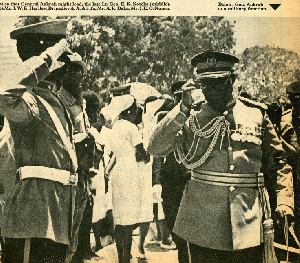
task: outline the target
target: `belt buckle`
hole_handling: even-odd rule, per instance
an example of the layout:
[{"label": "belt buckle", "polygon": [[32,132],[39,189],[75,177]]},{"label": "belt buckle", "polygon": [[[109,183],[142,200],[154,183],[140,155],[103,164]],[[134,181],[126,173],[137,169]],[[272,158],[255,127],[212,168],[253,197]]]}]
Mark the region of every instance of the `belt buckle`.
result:
[{"label": "belt buckle", "polygon": [[69,185],[74,186],[76,186],[78,182],[78,177],[77,173],[70,173],[70,176],[68,181]]}]

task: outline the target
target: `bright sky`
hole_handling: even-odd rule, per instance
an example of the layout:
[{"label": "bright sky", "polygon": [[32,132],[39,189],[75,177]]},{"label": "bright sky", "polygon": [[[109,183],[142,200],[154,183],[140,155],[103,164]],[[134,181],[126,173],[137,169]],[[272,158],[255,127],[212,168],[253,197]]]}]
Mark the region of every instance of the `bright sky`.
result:
[{"label": "bright sky", "polygon": [[289,49],[294,51],[300,55],[300,17],[287,17],[283,18],[275,17],[240,17],[236,18],[232,17],[227,17],[228,20],[233,23],[236,21],[234,28],[236,41],[235,51],[239,54],[246,48],[255,46],[256,45],[260,46],[271,45],[277,46],[283,48]]}]

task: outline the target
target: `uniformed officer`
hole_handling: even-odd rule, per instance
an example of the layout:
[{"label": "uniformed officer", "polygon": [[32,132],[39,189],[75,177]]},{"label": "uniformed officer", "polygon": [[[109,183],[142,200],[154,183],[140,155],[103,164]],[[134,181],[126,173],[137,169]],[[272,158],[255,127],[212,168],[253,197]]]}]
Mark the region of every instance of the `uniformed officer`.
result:
[{"label": "uniformed officer", "polygon": [[292,123],[297,136],[298,141],[299,143],[300,135],[300,91],[300,81],[296,81],[287,86],[286,91],[287,94],[289,99],[291,102],[293,108],[292,113],[293,111],[292,118]]},{"label": "uniformed officer", "polygon": [[67,20],[54,20],[27,26],[14,30],[11,34],[11,38],[17,39],[17,46],[19,55],[24,62],[13,69],[1,78],[0,107],[0,114],[4,115],[8,120],[14,142],[14,150],[16,165],[18,170],[16,184],[5,201],[1,225],[2,233],[5,238],[5,245],[3,249],[3,262],[65,262],[68,249],[76,244],[76,238],[75,231],[81,217],[80,212],[75,206],[76,197],[81,190],[81,184],[77,185],[78,177],[77,171],[78,162],[73,140],[74,128],[72,117],[65,103],[54,93],[55,87],[55,81],[59,79],[61,75],[55,73],[71,60],[67,57],[74,55],[68,47],[65,39]]},{"label": "uniformed officer", "polygon": [[[85,111],[85,101],[81,96],[83,78],[86,73],[86,66],[79,54],[76,53],[68,55],[66,64],[60,69],[61,79],[61,87],[57,93],[58,97],[66,108],[70,115],[74,129],[73,136],[78,162],[78,184],[75,204],[76,216],[73,220],[74,226],[73,236],[79,241],[73,244],[73,251],[77,247],[76,252],[72,259],[72,262],[77,263],[83,262],[83,258],[89,258],[92,254],[90,246],[91,212],[90,213],[92,205],[90,201],[91,197],[90,187],[90,170],[93,166],[93,163],[95,151],[95,142],[93,137],[90,133],[90,128],[91,128],[88,117]],[[94,133],[98,134],[97,130],[94,129]]]},{"label": "uniformed officer", "polygon": [[[232,93],[232,86],[236,77],[233,72],[233,65],[240,61],[232,55],[214,51],[206,51],[192,58],[191,63],[196,69],[196,84],[190,81],[182,87],[183,91],[182,102],[164,117],[152,134],[147,151],[154,156],[163,156],[176,149],[178,161],[184,164],[191,172],[191,180],[187,183],[180,206],[173,231],[179,236],[187,240],[192,262],[261,262],[263,253],[262,240],[262,219],[270,217],[265,200],[267,196],[264,186],[264,175],[260,172],[269,172],[276,171],[277,181],[277,210],[280,215],[293,215],[293,192],[291,167],[284,161],[282,146],[268,117],[264,106],[245,98],[234,99]],[[190,115],[192,100],[190,94],[193,88],[201,87],[207,102],[202,105],[200,110]]]},{"label": "uniformed officer", "polygon": [[288,97],[292,104],[293,109],[289,109],[283,113],[280,124],[282,133],[281,136],[284,148],[288,154],[288,159],[293,168],[295,197],[295,211],[296,229],[296,233],[299,239],[300,233],[300,195],[299,197],[300,177],[299,144],[300,134],[300,82],[294,82],[287,86],[286,91]]}]

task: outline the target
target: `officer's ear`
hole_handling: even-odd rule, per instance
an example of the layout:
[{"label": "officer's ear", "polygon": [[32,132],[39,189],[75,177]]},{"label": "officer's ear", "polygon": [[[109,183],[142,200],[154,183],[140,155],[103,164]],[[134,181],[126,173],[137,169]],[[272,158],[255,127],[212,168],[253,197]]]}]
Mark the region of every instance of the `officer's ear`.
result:
[{"label": "officer's ear", "polygon": [[237,77],[238,76],[234,73],[231,74],[231,79],[232,85],[233,85]]}]

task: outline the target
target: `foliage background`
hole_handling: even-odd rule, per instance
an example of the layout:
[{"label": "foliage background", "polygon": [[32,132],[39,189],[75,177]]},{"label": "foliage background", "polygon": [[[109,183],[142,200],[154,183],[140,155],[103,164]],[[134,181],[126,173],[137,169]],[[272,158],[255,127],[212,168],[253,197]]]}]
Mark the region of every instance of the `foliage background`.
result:
[{"label": "foliage background", "polygon": [[[84,81],[84,87],[86,91],[94,91],[104,99],[107,95],[108,90],[113,86],[129,82],[136,81],[148,83],[163,93],[169,93],[169,87],[175,81],[193,78],[193,70],[190,64],[190,60],[195,54],[208,49],[212,49],[227,52],[235,55],[241,60],[236,69],[238,77],[235,86],[235,93],[245,91],[257,100],[263,99],[267,104],[275,101],[278,96],[285,95],[285,88],[291,81],[300,80],[299,64],[300,58],[298,54],[292,51],[272,46],[257,46],[245,49],[241,54],[234,54],[233,49],[235,45],[234,24],[223,17],[148,17],[97,16],[93,17],[55,17],[71,19],[68,26],[67,39],[72,49],[82,56],[88,67],[88,73]],[[53,17],[42,16],[36,17],[19,17],[18,27],[43,21],[54,19]]]}]

